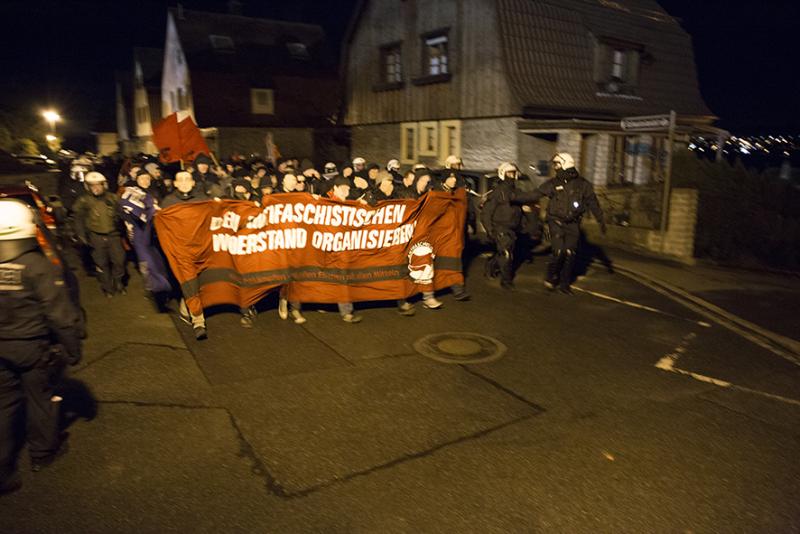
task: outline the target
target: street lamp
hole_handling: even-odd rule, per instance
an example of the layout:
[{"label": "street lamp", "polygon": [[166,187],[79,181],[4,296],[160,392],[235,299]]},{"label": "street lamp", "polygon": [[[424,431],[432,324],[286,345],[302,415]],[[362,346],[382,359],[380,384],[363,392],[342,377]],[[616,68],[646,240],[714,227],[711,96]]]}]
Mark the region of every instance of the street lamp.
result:
[{"label": "street lamp", "polygon": [[42,112],[42,115],[47,122],[49,123],[51,132],[54,133],[55,131],[55,123],[61,120],[61,116],[56,111],[52,110],[46,110]]}]

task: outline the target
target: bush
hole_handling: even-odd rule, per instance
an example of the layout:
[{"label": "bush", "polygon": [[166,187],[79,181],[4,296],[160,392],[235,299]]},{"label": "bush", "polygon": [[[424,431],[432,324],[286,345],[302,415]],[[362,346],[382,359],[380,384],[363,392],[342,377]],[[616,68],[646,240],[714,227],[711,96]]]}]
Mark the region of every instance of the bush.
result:
[{"label": "bush", "polygon": [[728,262],[758,262],[772,267],[796,269],[800,267],[800,191],[790,183],[778,180],[776,171],[768,169],[760,173],[748,170],[739,161],[733,165],[702,160],[687,151],[676,152],[673,164],[673,187],[695,188],[699,191],[699,206],[696,232],[695,251],[697,256]]}]

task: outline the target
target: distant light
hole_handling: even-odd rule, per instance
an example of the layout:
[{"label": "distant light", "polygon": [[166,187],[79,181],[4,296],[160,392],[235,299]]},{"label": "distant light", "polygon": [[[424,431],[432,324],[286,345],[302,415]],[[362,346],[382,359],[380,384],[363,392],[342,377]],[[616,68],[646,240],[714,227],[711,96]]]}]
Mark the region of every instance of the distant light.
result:
[{"label": "distant light", "polygon": [[750,151],[747,149],[743,147],[741,147],[740,150],[741,153],[744,154],[750,154]]},{"label": "distant light", "polygon": [[61,120],[61,118],[60,114],[53,110],[46,110],[42,112],[42,116],[49,122],[53,123],[57,122]]},{"label": "distant light", "polygon": [[53,142],[57,140],[57,138],[56,136],[51,134],[47,134],[45,137],[46,141],[51,142]]},{"label": "distant light", "polygon": [[689,149],[694,150],[696,147],[697,146],[693,143],[690,143],[689,145]]}]

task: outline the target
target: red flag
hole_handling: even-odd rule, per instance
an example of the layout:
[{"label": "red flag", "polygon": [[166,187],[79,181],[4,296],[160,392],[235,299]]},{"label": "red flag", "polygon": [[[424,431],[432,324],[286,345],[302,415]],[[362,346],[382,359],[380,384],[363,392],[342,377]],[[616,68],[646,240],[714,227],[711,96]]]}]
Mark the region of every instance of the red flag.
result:
[{"label": "red flag", "polygon": [[181,144],[180,158],[186,161],[193,161],[199,154],[203,153],[209,155],[211,152],[201,132],[194,122],[191,117],[188,117],[178,123],[178,127]]},{"label": "red flag", "polygon": [[157,123],[153,127],[153,134],[152,141],[159,150],[159,156],[161,161],[165,163],[179,161],[181,158],[181,140],[176,113],[173,113]]}]

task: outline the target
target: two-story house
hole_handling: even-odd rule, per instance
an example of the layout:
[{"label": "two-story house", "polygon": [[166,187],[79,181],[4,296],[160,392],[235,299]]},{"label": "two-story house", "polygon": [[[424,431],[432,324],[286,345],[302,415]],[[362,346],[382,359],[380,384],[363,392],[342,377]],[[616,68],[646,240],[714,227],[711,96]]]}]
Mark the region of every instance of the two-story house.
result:
[{"label": "two-story house", "polygon": [[549,160],[556,151],[571,151],[583,175],[598,185],[651,182],[664,174],[666,131],[631,134],[621,129],[620,118],[677,112],[679,133],[709,130],[715,118],[700,96],[690,36],[653,0],[364,0],[359,3],[345,40],[343,55],[346,106],[345,123],[352,128],[352,153],[380,163],[397,156],[405,165],[420,162],[439,166],[449,154],[461,155],[467,168],[493,169],[502,161],[517,162],[525,172],[531,164],[546,173]]},{"label": "two-story house", "polygon": [[168,11],[161,83],[161,113],[163,117],[177,111],[179,120],[191,116],[207,137],[210,147],[223,157],[233,153],[265,153],[266,133],[270,133],[282,154],[312,158],[319,149],[315,142],[318,130],[335,124],[340,106],[340,92],[334,57],[329,53],[322,28],[314,25],[253,18],[231,13],[212,13],[188,10],[179,6]]}]

